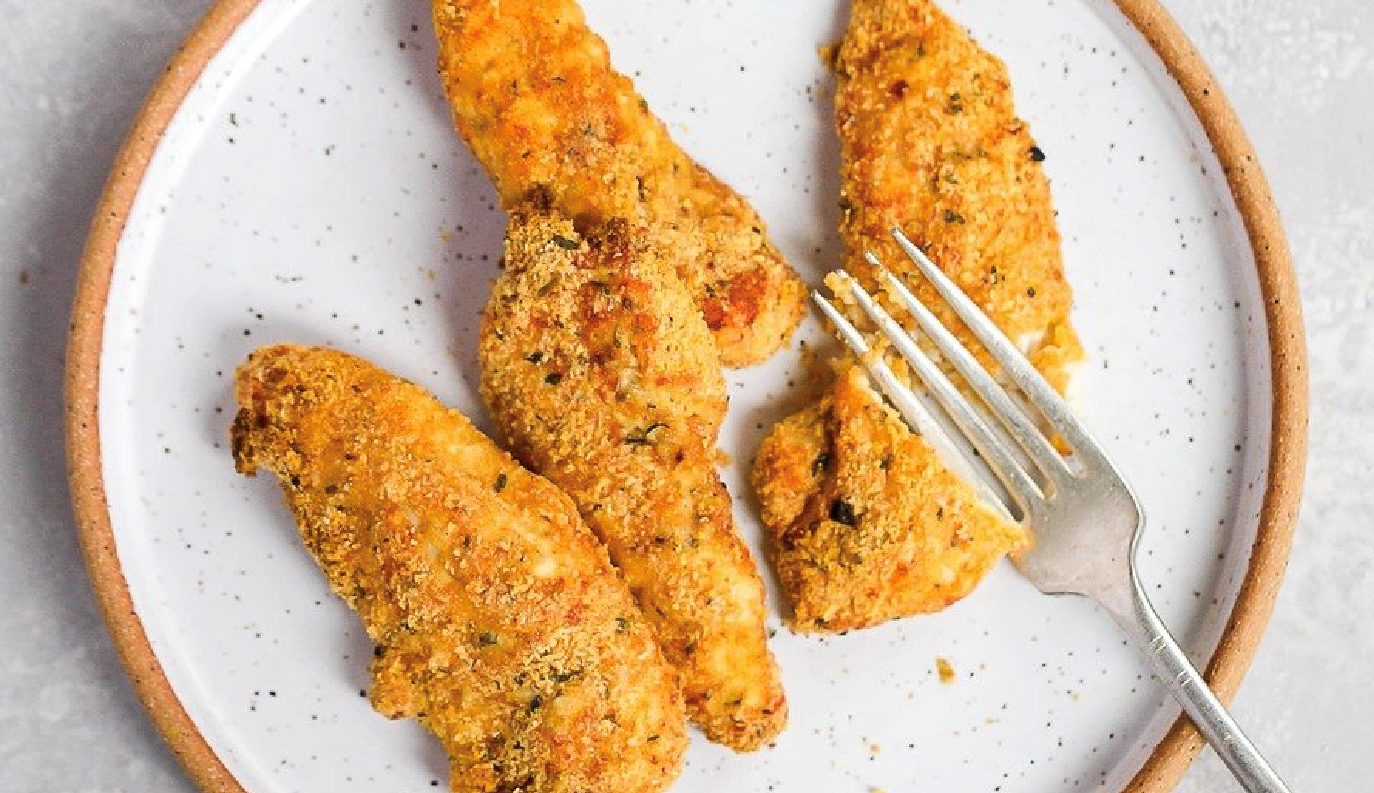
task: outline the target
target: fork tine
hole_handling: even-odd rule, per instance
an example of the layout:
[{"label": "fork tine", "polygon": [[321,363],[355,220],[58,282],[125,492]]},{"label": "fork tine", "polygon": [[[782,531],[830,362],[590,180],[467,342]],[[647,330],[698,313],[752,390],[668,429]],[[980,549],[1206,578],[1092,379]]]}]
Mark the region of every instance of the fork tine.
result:
[{"label": "fork tine", "polygon": [[926,439],[960,478],[967,482],[973,483],[983,501],[1005,516],[1010,517],[1001,498],[991,488],[983,476],[976,471],[973,464],[922,402],[902,383],[881,356],[870,354],[871,349],[864,337],[832,303],[818,291],[813,291],[813,299],[835,326],[842,340],[851,349],[884,394],[892,401],[907,424]]},{"label": "fork tine", "polygon": [[844,281],[859,305],[878,326],[882,333],[911,365],[928,390],[978,451],[995,475],[1001,480],[1024,512],[1043,499],[1039,486],[1022,467],[1010,448],[994,431],[981,411],[970,402],[893,318],[852,278],[845,274]]},{"label": "fork tine", "polygon": [[946,359],[952,363],[975,393],[991,408],[991,412],[1001,420],[1004,427],[1033,463],[1052,481],[1061,481],[1070,471],[1065,461],[1021,408],[957,338],[873,254],[869,252],[865,255],[877,269],[889,293],[897,297]]},{"label": "fork tine", "polygon": [[960,318],[980,341],[1011,380],[1026,396],[1077,454],[1105,460],[1106,454],[1077,421],[1063,399],[998,327],[899,229],[893,228],[892,236]]}]

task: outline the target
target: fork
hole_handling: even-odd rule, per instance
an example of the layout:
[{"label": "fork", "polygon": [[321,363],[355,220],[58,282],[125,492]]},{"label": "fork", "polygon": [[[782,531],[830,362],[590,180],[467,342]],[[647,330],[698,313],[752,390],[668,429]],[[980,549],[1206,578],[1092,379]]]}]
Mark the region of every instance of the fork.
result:
[{"label": "fork", "polygon": [[[963,478],[978,487],[987,502],[1032,531],[1033,548],[1014,559],[1020,571],[1044,593],[1087,596],[1104,608],[1150,662],[1155,671],[1246,791],[1253,793],[1290,793],[1286,786],[1244,734],[1175,641],[1148,600],[1135,560],[1145,518],[1141,503],[1103,449],[1072,414],[1066,403],[995,324],[898,229],[892,236],[1022,395],[1020,399],[1010,394],[974,356],[870,251],[867,256],[885,290],[907,311],[942,358],[950,363],[986,407],[976,407],[897,321],[844,271],[835,287],[848,290],[854,300],[917,375],[927,394],[920,396],[899,379],[880,354],[830,300],[818,291],[812,295],[883,392],[913,429],[922,434]],[[1003,487],[999,493],[978,473],[967,446]],[[1023,408],[1028,404],[1040,414],[1053,436],[1048,436]],[[1072,452],[1062,455],[1050,438],[1057,436]]]}]

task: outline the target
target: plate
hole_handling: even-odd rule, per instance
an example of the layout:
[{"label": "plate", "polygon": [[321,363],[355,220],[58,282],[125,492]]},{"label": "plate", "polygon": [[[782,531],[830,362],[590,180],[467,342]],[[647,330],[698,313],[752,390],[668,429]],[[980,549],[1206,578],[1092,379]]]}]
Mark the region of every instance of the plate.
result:
[{"label": "plate", "polygon": [[[362,697],[371,645],[302,548],[273,481],[236,476],[227,446],[233,368],[257,345],[286,341],[337,345],[415,380],[489,427],[476,395],[475,327],[496,268],[503,222],[490,185],[450,126],[425,1],[227,0],[212,11],[152,96],[120,159],[94,227],[77,300],[69,366],[69,424],[74,496],[91,573],[123,657],[153,717],[193,776],[207,791],[416,791],[446,784],[443,753],[417,724],[381,719]],[[1224,694],[1236,688],[1266,619],[1289,543],[1301,475],[1304,399],[1301,330],[1287,249],[1262,177],[1231,111],[1175,27],[1153,2],[949,0],[947,9],[1010,65],[1018,106],[1047,155],[1076,302],[1075,320],[1091,356],[1081,379],[1083,412],[1142,496],[1152,521],[1142,549],[1143,576],[1165,619]],[[695,738],[677,791],[866,790],[1024,791],[1171,787],[1196,751],[1196,738],[1106,617],[1083,599],[1043,597],[1005,563],[969,598],[943,613],[831,638],[798,637],[779,625],[771,576],[775,648],[791,699],[791,726],[773,747],[745,757]],[[588,0],[588,18],[683,146],[753,200],[797,269],[812,282],[837,261],[837,147],[831,127],[831,85],[815,50],[841,33],[843,3],[747,4],[721,0],[667,0],[652,4]],[[799,403],[797,344],[764,366],[730,373],[731,412],[721,439],[739,527],[758,553],[759,528],[744,474],[764,429]],[[937,658],[954,667],[954,682],[941,682]],[[824,341],[810,320],[798,340]]]}]

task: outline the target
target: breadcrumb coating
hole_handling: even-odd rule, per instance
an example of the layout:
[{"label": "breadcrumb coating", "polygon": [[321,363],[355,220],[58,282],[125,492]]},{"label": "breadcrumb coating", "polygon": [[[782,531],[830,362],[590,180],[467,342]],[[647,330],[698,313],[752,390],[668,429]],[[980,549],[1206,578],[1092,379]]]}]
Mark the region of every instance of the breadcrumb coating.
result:
[{"label": "breadcrumb coating", "polygon": [[[836,123],[841,146],[841,235],[846,245],[843,266],[892,310],[864,253],[871,250],[988,365],[987,356],[890,237],[892,228],[902,228],[1008,335],[1029,350],[1029,358],[1061,392],[1083,352],[1068,319],[1072,294],[1063,272],[1058,233],[1041,151],[1014,110],[1007,68],[929,0],[853,0],[845,39],[826,53],[836,76]],[[937,610],[966,595],[1000,556],[1026,543],[1024,531],[982,508],[969,486],[950,473],[931,447],[881,408],[850,365],[825,398],[773,428],[756,458],[753,479],[795,628],[808,631],[839,630],[877,624],[891,618]]]},{"label": "breadcrumb coating", "polygon": [[677,274],[687,283],[716,340],[723,364],[736,368],[763,361],[785,343],[804,312],[805,288],[767,235],[765,224],[748,202],[687,155],[674,142],[627,77],[613,70],[605,42],[589,29],[575,0],[434,0],[434,20],[440,46],[439,67],[462,136],[495,182],[504,208],[511,209],[538,191],[550,195],[557,210],[581,223],[618,218],[647,223],[662,250],[674,250]]},{"label": "breadcrumb coating", "polygon": [[338,595],[357,611],[376,646],[370,695],[374,709],[391,718],[416,717],[440,739],[451,761],[451,788],[458,793],[585,793],[590,790],[651,792],[664,790],[681,770],[687,739],[684,709],[674,676],[628,590],[567,496],[501,451],[456,411],[448,410],[422,389],[353,356],[322,348],[279,346],[256,351],[237,371],[238,412],[231,431],[237,470],[251,477],[260,466],[276,473],[304,540]]},{"label": "breadcrumb coating", "polygon": [[897,617],[938,611],[967,595],[1000,557],[1025,545],[1026,533],[979,503],[975,490],[945,468],[932,448],[872,391],[862,370],[853,365],[840,375],[829,396],[774,427],[761,445],[753,474],[775,568],[791,603],[790,625],[800,632],[841,631],[872,626]]},{"label": "breadcrumb coating", "polygon": [[670,262],[653,244],[655,237],[619,218],[578,233],[571,221],[531,204],[513,211],[505,247],[505,268],[494,287],[479,336],[483,398],[517,457],[566,491],[608,549],[656,633],[666,658],[678,669],[689,717],[713,740],[739,750],[752,750],[772,739],[785,724],[786,708],[779,672],[766,643],[764,588],[749,552],[733,527],[730,498],[717,472],[715,440],[726,410],[725,384],[710,333]]}]

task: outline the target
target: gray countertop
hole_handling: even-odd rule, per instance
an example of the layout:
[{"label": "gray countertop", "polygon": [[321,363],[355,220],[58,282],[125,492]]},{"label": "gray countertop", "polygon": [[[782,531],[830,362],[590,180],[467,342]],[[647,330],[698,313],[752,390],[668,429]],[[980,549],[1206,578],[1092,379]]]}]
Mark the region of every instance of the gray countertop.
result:
[{"label": "gray countertop", "polygon": [[[67,315],[89,218],[122,137],[168,58],[210,4],[209,0],[70,0],[60,3],[0,1],[0,295],[0,412],[0,469],[8,474],[0,501],[0,789],[18,791],[193,791],[191,784],[153,729],[118,662],[82,565],[67,495],[60,398]],[[1302,290],[1310,349],[1312,416],[1308,481],[1298,536],[1276,612],[1234,709],[1296,791],[1338,791],[1368,787],[1367,754],[1374,745],[1374,674],[1374,553],[1369,516],[1374,506],[1374,182],[1374,8],[1361,0],[1167,0],[1168,5],[1211,63],[1257,146],[1286,222]],[[1208,752],[1178,789],[1187,793],[1234,789],[1223,766]]]}]

